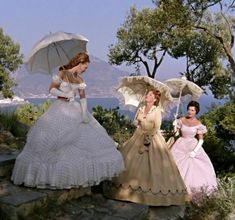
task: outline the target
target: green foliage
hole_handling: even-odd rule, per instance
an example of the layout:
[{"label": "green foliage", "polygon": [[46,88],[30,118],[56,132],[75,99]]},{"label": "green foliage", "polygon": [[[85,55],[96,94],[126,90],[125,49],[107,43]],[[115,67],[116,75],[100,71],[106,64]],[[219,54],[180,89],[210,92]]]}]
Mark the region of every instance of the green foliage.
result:
[{"label": "green foliage", "polygon": [[38,108],[39,116],[40,116],[50,107],[51,103],[51,101],[50,100],[46,100],[45,102],[39,104]]},{"label": "green foliage", "polygon": [[10,130],[14,125],[17,119],[16,115],[14,113],[8,112],[0,112],[0,122],[4,129],[5,130],[10,131]]},{"label": "green foliage", "polygon": [[120,144],[121,144],[127,140],[131,135],[134,131],[135,127],[131,122],[126,116],[120,114],[117,109],[104,109],[100,106],[98,105],[92,109],[93,111],[93,115],[96,119],[106,130],[109,135],[113,137],[114,140]]},{"label": "green foliage", "polygon": [[230,101],[223,106],[217,107],[214,106],[212,110],[205,114],[200,118],[203,124],[207,126],[208,131],[204,138],[205,141],[203,145],[210,158],[211,159],[216,171],[221,172],[235,172],[235,167],[234,163],[235,159],[235,101]]},{"label": "green foliage", "polygon": [[16,116],[17,116],[17,120],[22,123],[29,126],[33,125],[38,119],[47,109],[50,105],[51,104],[49,100],[48,99],[45,103],[41,104],[37,107],[34,104],[30,103],[22,105],[18,107],[17,108],[15,112]]},{"label": "green foliage", "polygon": [[198,193],[194,195],[193,199],[188,205],[186,208],[185,215],[183,219],[187,220],[198,219],[196,220],[224,219],[224,220],[228,219],[228,215],[232,212],[235,205],[235,177],[226,177],[225,175],[225,177],[218,179],[218,190],[209,196],[205,193],[203,191]]},{"label": "green foliage", "polygon": [[163,120],[162,123],[161,128],[164,132],[164,137],[166,141],[170,138],[174,136],[174,131],[172,123],[172,120]]},{"label": "green foliage", "polygon": [[[154,78],[166,54],[170,55],[172,58],[177,59],[181,58],[185,59],[185,71],[179,73],[185,75],[189,80],[194,82],[205,89],[209,87],[213,94],[217,98],[223,98],[228,95],[231,95],[232,89],[231,75],[235,74],[235,60],[233,56],[232,49],[234,45],[234,26],[235,18],[229,15],[229,11],[232,10],[232,4],[222,4],[226,1],[203,1],[185,0],[183,1],[175,0],[153,1],[157,8],[145,8],[139,11],[134,7],[132,7],[122,26],[117,30],[117,43],[109,46],[109,63],[119,65],[125,63],[128,65],[142,64],[145,68],[148,76]],[[215,13],[209,9],[214,5],[220,4],[220,13]],[[228,7],[228,10],[222,11],[223,7]],[[149,68],[152,67],[152,72]]]},{"label": "green foliage", "polygon": [[15,71],[22,62],[22,58],[23,58],[22,54],[20,54],[20,46],[12,41],[10,37],[6,35],[4,35],[3,31],[0,27],[0,93],[2,93],[3,97],[12,97],[13,93],[12,88],[15,84],[13,80],[10,76],[11,72]]},{"label": "green foliage", "polygon": [[16,112],[15,112],[17,116],[17,120],[18,120],[22,123],[30,126],[35,123],[36,120],[38,119],[39,115],[37,107],[33,106],[35,105],[31,103],[29,104],[25,104],[18,107],[17,106]]},{"label": "green foliage", "polygon": [[19,122],[15,113],[13,112],[0,112],[0,123],[1,135],[0,142],[4,143],[4,144],[8,145],[9,149],[19,149],[23,147],[25,143],[26,137],[26,135],[29,129],[29,127]]},{"label": "green foliage", "polygon": [[[154,19],[156,19],[155,10],[146,8],[141,11],[137,11],[136,7],[132,7],[129,14],[126,19],[123,25],[118,29],[117,33],[117,37],[118,41],[116,45],[109,45],[109,62],[112,64],[120,65],[123,63],[130,65],[140,63],[142,63],[146,69],[147,74],[151,77],[154,78],[157,68],[161,64],[166,53],[166,49],[161,44],[165,38],[164,34],[160,28],[156,29]],[[153,63],[153,68],[150,72],[150,67],[149,62]]]},{"label": "green foliage", "polygon": [[23,125],[24,124],[19,123],[19,122],[15,113],[13,112],[0,112],[0,123],[3,127],[3,129],[10,132],[16,137],[23,137],[25,136],[28,129],[28,127]]}]

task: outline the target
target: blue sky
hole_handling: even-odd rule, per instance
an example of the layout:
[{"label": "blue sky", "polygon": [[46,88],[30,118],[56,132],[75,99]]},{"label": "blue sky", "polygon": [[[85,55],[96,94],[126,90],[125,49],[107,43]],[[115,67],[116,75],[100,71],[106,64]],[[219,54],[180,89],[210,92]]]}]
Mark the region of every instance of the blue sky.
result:
[{"label": "blue sky", "polygon": [[[88,48],[89,53],[105,61],[108,61],[107,55],[109,45],[116,42],[116,34],[117,30],[123,23],[129,11],[131,6],[135,5],[139,9],[146,7],[155,7],[151,0],[6,0],[0,0],[1,5],[0,24],[6,34],[10,36],[13,40],[21,45],[21,52],[26,56],[28,55],[30,50],[36,42],[40,40],[45,35],[51,32],[62,31],[82,34],[89,39]],[[160,71],[168,76],[172,76],[182,69],[183,63],[172,60],[164,62]],[[134,67],[128,68],[123,66],[121,68],[134,72]],[[169,64],[174,70],[174,74],[170,74],[172,72],[169,68]]]},{"label": "blue sky", "polygon": [[36,42],[45,35],[51,32],[61,31],[77,33],[83,35],[89,39],[88,48],[89,53],[102,59],[107,61],[108,45],[115,42],[116,32],[123,22],[131,6],[135,4],[140,9],[144,7],[153,7],[151,0],[6,0],[1,0],[0,27],[3,27],[5,33],[11,36],[14,41],[19,43],[23,54],[27,55]]},{"label": "blue sky", "polygon": [[107,59],[106,55],[108,51],[107,46],[114,42],[117,28],[121,25],[125,18],[130,7],[135,3],[138,8],[154,6],[153,5],[150,0],[68,0],[1,0],[0,26],[3,27],[4,31],[12,37],[15,41],[20,43],[23,53],[27,54],[34,44],[36,42],[45,35],[51,32],[62,31],[78,33],[85,36],[89,39],[88,52],[103,59]]},{"label": "blue sky", "polygon": [[[155,7],[151,0],[0,0],[1,9],[0,18],[0,27],[4,29],[5,34],[9,35],[13,40],[21,45],[21,52],[26,56],[28,55],[33,45],[43,37],[51,32],[62,31],[82,34],[89,39],[88,48],[89,53],[105,61],[108,61],[107,55],[109,45],[116,42],[116,34],[117,30],[123,23],[129,11],[131,6],[135,5],[139,9],[146,7]],[[184,70],[185,65],[183,60],[165,59],[159,69],[157,78],[166,79],[170,77],[179,77],[179,72]],[[134,72],[134,66],[130,68],[123,66],[121,68]]]}]

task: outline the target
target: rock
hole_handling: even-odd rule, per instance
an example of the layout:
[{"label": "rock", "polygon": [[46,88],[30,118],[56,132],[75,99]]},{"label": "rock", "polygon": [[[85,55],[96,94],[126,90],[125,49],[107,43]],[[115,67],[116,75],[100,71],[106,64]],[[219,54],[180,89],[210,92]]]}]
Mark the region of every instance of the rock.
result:
[{"label": "rock", "polygon": [[[37,213],[37,210],[42,210],[48,207],[56,207],[59,205],[62,207],[65,203],[91,193],[89,187],[85,188],[72,189],[60,190],[44,190],[32,188],[21,186],[14,186],[10,181],[0,182],[0,219],[18,220],[21,219],[32,219],[33,213]],[[53,213],[54,217],[57,212],[56,212]]]},{"label": "rock", "polygon": [[183,219],[184,216],[185,206],[168,206],[164,207],[150,207],[149,218],[149,220],[172,220]]}]

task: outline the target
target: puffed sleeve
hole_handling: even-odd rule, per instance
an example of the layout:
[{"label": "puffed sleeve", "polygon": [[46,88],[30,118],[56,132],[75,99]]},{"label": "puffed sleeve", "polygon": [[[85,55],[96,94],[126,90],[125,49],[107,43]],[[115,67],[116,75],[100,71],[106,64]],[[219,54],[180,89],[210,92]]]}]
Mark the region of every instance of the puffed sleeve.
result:
[{"label": "puffed sleeve", "polygon": [[207,132],[207,130],[206,126],[205,126],[201,124],[201,125],[198,126],[197,130],[197,134],[203,134]]},{"label": "puffed sleeve", "polygon": [[83,89],[83,91],[86,87],[87,86],[85,82],[83,82],[79,84],[78,89]]},{"label": "puffed sleeve", "polygon": [[181,119],[177,119],[176,122],[177,122],[176,127],[177,129],[181,129],[182,125],[182,123]]},{"label": "puffed sleeve", "polygon": [[52,77],[53,82],[55,82],[57,84],[61,84],[62,80],[61,79],[58,75],[56,75]]}]

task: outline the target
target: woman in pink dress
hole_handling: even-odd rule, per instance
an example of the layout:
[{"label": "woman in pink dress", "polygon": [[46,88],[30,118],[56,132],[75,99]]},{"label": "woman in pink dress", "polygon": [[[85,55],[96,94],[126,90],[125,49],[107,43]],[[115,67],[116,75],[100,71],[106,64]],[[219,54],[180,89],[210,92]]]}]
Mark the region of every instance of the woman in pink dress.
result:
[{"label": "woman in pink dress", "polygon": [[214,169],[212,164],[208,156],[204,150],[202,146],[203,142],[203,134],[207,132],[206,127],[196,118],[196,114],[199,112],[200,108],[199,103],[195,101],[190,101],[187,107],[188,116],[180,118],[176,121],[175,126],[176,132],[180,132],[181,137],[177,139],[173,146],[171,151],[175,160],[181,175],[184,181],[188,191],[188,193],[192,195],[197,192],[204,192],[208,194],[214,191],[217,187],[216,177]]}]

